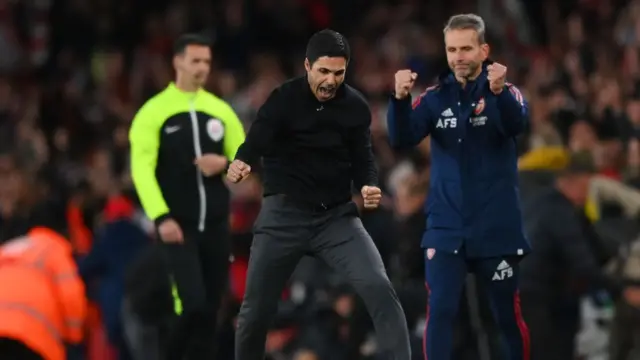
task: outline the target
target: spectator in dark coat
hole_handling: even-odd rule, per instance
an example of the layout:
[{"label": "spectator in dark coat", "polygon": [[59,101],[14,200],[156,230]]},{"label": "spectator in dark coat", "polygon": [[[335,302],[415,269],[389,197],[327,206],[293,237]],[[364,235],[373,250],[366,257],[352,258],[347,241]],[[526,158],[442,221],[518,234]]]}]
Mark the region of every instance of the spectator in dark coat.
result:
[{"label": "spectator in dark coat", "polygon": [[586,283],[592,289],[608,289],[615,297],[622,291],[621,286],[602,272],[593,245],[593,232],[584,213],[584,205],[588,194],[589,184],[595,169],[590,155],[580,153],[572,157],[568,166],[558,177],[553,187],[525,208],[526,229],[534,251],[521,262],[521,288],[524,314],[532,336],[532,360],[563,360],[575,358],[574,340],[579,326],[579,298],[589,289],[581,285]]},{"label": "spectator in dark coat", "polygon": [[132,203],[124,197],[114,197],[108,201],[104,211],[105,224],[98,231],[92,248],[88,255],[79,261],[79,269],[83,278],[89,285],[96,279],[96,300],[101,310],[110,343],[119,350],[119,360],[126,360],[131,359],[128,350],[124,343],[124,337],[122,331],[121,314],[125,273],[127,269],[145,247],[150,245],[149,235],[137,224],[133,220],[135,209]]}]

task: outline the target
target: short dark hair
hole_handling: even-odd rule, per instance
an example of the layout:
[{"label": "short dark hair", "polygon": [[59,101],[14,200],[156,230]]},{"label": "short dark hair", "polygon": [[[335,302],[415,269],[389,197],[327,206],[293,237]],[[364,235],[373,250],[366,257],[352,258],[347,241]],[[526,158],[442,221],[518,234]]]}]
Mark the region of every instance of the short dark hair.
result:
[{"label": "short dark hair", "polygon": [[486,41],[485,37],[486,29],[484,20],[479,16],[475,14],[458,14],[450,17],[443,31],[445,34],[451,30],[473,30],[477,32],[478,36],[478,40],[480,44],[484,44]]},{"label": "short dark hair", "polygon": [[207,46],[207,47],[211,46],[211,42],[206,36],[198,34],[184,34],[179,37],[175,42],[173,48],[173,56],[183,54],[188,46],[193,45],[203,46]]},{"label": "short dark hair", "polygon": [[343,57],[348,62],[350,59],[350,48],[346,37],[338,32],[330,29],[325,29],[317,32],[309,39],[306,50],[306,57],[309,62],[313,64],[318,58],[326,56],[329,57]]}]

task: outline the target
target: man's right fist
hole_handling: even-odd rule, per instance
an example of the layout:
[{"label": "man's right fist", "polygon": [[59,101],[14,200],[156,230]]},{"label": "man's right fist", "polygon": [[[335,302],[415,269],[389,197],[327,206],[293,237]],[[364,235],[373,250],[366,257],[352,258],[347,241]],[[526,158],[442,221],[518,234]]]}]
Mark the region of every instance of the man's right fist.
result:
[{"label": "man's right fist", "polygon": [[235,159],[231,164],[227,172],[227,179],[233,183],[238,183],[249,175],[251,171],[251,167],[247,164],[240,160]]},{"label": "man's right fist", "polygon": [[395,75],[395,98],[400,99],[406,98],[409,94],[414,85],[415,81],[418,77],[417,73],[413,72],[410,70],[398,70]]}]

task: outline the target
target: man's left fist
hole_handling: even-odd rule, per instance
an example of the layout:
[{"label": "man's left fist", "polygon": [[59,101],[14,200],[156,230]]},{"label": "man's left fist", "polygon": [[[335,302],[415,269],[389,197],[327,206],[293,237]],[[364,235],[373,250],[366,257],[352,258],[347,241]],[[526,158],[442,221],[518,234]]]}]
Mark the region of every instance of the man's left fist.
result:
[{"label": "man's left fist", "polygon": [[380,188],[372,186],[362,186],[361,192],[364,202],[364,209],[374,209],[378,207],[382,198],[382,193]]},{"label": "man's left fist", "polygon": [[499,95],[503,91],[505,84],[507,71],[507,67],[501,64],[495,62],[487,66],[488,75],[487,78],[490,85],[490,89],[495,95]]}]

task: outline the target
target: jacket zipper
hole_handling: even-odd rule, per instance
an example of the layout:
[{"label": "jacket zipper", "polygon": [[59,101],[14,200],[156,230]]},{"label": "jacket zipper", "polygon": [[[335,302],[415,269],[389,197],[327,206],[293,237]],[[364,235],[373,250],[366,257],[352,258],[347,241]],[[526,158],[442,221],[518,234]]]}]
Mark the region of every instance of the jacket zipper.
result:
[{"label": "jacket zipper", "polygon": [[[460,128],[457,135],[458,139],[458,151],[460,155],[461,163],[459,167],[460,177],[460,183],[461,205],[460,210],[462,221],[462,227],[464,232],[466,226],[466,222],[464,208],[465,208],[464,183],[461,179],[464,179],[464,174],[466,165],[464,149],[462,142],[464,141],[464,137],[466,137],[466,131],[467,121],[463,121],[464,118],[462,108],[464,99],[462,97],[463,92],[459,91],[457,94],[457,115],[459,120]],[[454,254],[458,253],[459,249],[454,250]]]},{"label": "jacket zipper", "polygon": [[[206,210],[207,212],[206,195],[202,173],[197,168],[196,170],[197,184],[199,196],[199,216],[198,231],[203,232],[205,228]],[[189,113],[192,125],[193,142],[195,155],[197,157],[202,157],[202,151],[200,141],[199,128],[199,124],[193,100],[190,103]]]}]

